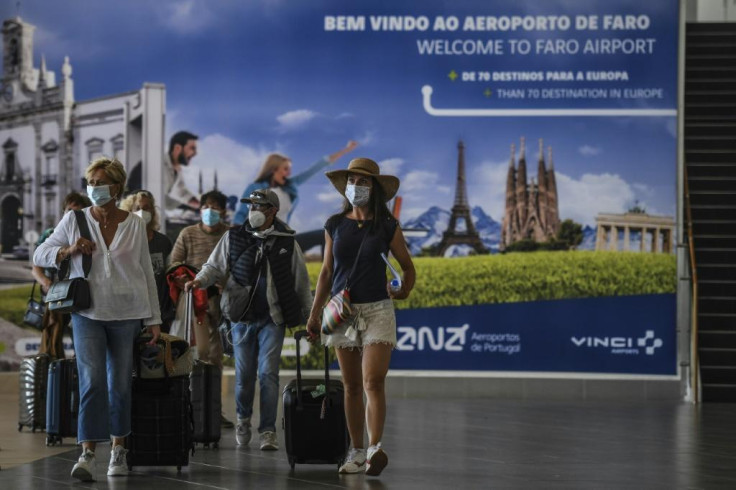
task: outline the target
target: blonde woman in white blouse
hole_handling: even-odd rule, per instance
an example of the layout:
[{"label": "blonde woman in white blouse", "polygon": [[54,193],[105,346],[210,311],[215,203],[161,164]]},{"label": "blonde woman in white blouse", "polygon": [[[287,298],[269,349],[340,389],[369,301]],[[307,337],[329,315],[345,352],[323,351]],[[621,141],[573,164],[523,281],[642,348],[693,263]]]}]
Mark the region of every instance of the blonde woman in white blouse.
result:
[{"label": "blonde woman in white blouse", "polygon": [[157,339],[160,333],[160,314],[153,269],[148,249],[146,225],[143,219],[116,207],[116,201],[122,195],[127,175],[120,161],[104,157],[93,161],[86,170],[87,192],[94,206],[83,209],[92,240],[81,238],[74,212],[65,214],[50,237],[34,252],[34,264],[43,267],[56,267],[65,259],[70,259],[70,278],[83,277],[82,255],[92,255],[92,265],[88,277],[91,293],[91,308],[71,314],[79,376],[80,404],[78,422],[78,441],[83,447],[83,452],[72,471],[72,476],[84,481],[93,481],[95,477],[95,443],[112,439],[113,443],[107,476],[127,475],[124,440],[131,430],[131,388],[133,365],[133,344],[143,325]]}]

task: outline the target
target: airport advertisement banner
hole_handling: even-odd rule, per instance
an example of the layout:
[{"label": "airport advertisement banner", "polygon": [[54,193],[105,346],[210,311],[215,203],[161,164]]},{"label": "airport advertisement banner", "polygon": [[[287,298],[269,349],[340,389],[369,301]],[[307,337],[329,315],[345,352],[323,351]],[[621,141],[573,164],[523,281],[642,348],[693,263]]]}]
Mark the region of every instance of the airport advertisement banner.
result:
[{"label": "airport advertisement banner", "polygon": [[392,367],[400,369],[428,369],[487,371],[539,371],[647,374],[675,375],[676,338],[675,331],[671,326],[675,321],[675,295],[662,294],[578,299],[406,310],[398,311],[398,346],[392,358]]},{"label": "airport advertisement banner", "polygon": [[[479,370],[657,374],[676,374],[675,289],[677,59],[679,2],[675,0],[517,0],[410,1],[230,2],[185,1],[100,3],[85,0],[24,7],[23,19],[37,25],[35,52],[52,68],[70,56],[78,101],[138,88],[145,82],[161,82],[166,86],[165,149],[170,151],[169,137],[182,130],[198,135],[196,154],[169,153],[162,162],[144,161],[143,165],[161,165],[163,192],[158,197],[170,237],[199,219],[197,197],[216,186],[229,197],[228,219],[237,225],[246,215],[238,200],[249,186],[275,186],[288,202],[285,218],[301,237],[314,287],[320,266],[322,228],[327,218],[341,209],[343,199],[323,175],[326,170],[345,168],[352,157],[365,156],[378,161],[382,172],[401,179],[397,200],[388,203],[401,222],[417,271],[417,283],[409,299],[396,302],[399,345],[394,352],[392,368],[427,370]],[[270,177],[264,163],[273,152],[290,160],[290,186],[284,187]],[[319,351],[311,349],[306,366],[319,366]],[[293,366],[293,356],[284,356],[284,366]]]}]

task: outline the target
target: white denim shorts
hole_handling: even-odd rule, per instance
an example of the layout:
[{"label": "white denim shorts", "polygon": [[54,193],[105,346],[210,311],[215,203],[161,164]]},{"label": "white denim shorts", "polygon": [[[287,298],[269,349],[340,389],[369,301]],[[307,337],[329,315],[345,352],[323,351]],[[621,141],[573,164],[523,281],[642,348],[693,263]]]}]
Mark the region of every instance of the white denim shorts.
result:
[{"label": "white denim shorts", "polygon": [[322,341],[325,345],[337,348],[358,349],[371,344],[387,344],[393,348],[397,343],[396,320],[392,299],[387,299],[376,302],[368,303],[352,304],[354,313],[351,319],[330,335],[322,335]]}]

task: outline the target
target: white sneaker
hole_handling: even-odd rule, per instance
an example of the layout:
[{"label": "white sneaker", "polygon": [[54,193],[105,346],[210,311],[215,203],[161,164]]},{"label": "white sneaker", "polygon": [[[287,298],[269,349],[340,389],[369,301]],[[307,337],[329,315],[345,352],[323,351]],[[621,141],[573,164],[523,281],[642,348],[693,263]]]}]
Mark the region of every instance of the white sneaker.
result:
[{"label": "white sneaker", "polygon": [[83,449],[83,452],[74,466],[71,473],[71,476],[85,482],[95,481],[95,453],[88,449]]},{"label": "white sneaker", "polygon": [[351,448],[345,461],[338,471],[342,474],[349,474],[362,472],[365,470],[366,460],[366,450],[362,448]]},{"label": "white sneaker", "polygon": [[278,445],[277,436],[275,432],[271,431],[266,431],[260,434],[260,450],[278,450],[279,446]]},{"label": "white sneaker", "polygon": [[238,419],[235,433],[236,437],[236,441],[238,445],[246,445],[251,441],[252,435],[251,427],[249,418],[245,419]]},{"label": "white sneaker", "polygon": [[366,475],[373,476],[378,476],[388,463],[388,457],[381,447],[380,441],[377,445],[371,446],[369,447],[367,452]]},{"label": "white sneaker", "polygon": [[110,476],[127,476],[128,474],[126,455],[128,451],[121,445],[117,445],[112,448],[110,458],[107,475]]}]

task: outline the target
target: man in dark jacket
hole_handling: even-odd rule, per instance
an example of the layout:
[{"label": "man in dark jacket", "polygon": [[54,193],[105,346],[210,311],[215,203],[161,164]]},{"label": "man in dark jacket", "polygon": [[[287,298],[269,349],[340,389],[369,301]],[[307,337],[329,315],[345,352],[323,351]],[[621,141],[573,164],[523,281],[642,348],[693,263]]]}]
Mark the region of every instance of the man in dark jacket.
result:
[{"label": "man in dark jacket", "polygon": [[256,377],[260,383],[260,422],[258,428],[261,450],[278,450],[276,434],[276,418],[279,396],[279,364],[286,328],[304,324],[311,308],[312,299],[308,274],[301,249],[294,239],[294,231],[276,217],[279,207],[279,197],[270,189],[259,189],[240,201],[250,204],[248,221],[239,227],[233,228],[223,236],[195,279],[186,284],[185,289],[208,287],[228,275],[221,302],[222,312],[232,323],[232,333],[236,366],[236,406],[238,418],[236,429],[236,440],[239,445],[249,444],[251,437],[251,419]]}]

